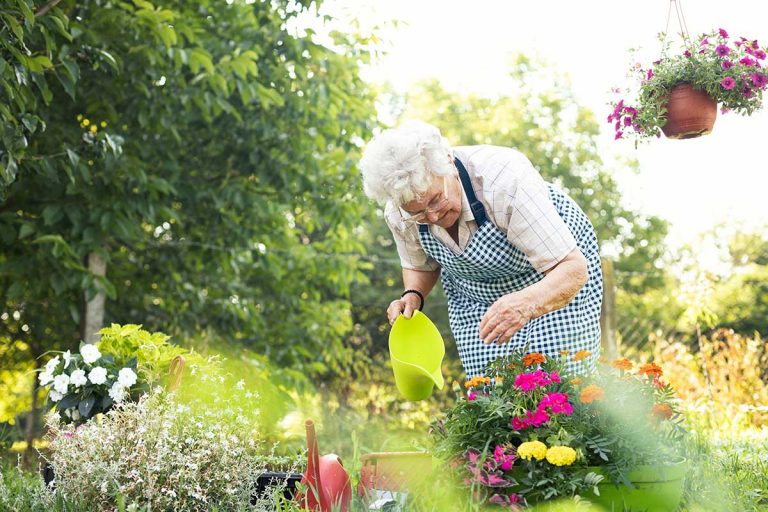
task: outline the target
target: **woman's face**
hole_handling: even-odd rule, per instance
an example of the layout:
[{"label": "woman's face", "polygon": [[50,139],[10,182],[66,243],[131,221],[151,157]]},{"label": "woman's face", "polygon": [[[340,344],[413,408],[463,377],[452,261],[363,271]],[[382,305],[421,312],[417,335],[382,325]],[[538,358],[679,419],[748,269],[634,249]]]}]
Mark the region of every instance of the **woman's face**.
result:
[{"label": "woman's face", "polygon": [[411,216],[405,218],[404,222],[415,222],[421,224],[434,224],[447,229],[454,225],[460,216],[462,204],[459,181],[456,175],[442,177],[435,176],[431,185],[421,197],[401,206]]}]

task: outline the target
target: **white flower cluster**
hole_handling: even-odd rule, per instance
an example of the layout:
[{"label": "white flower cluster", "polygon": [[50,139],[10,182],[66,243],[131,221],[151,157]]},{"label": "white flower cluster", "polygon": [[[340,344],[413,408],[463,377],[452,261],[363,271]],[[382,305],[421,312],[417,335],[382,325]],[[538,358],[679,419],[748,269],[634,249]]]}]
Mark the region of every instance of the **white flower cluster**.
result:
[{"label": "white flower cluster", "polygon": [[[50,386],[49,393],[50,400],[55,403],[59,402],[68,395],[85,396],[87,390],[89,396],[100,398],[108,395],[114,403],[119,404],[128,397],[131,387],[137,383],[137,376],[133,369],[127,367],[118,369],[109,359],[103,359],[99,348],[94,344],[82,344],[78,354],[72,354],[69,350],[50,359],[38,377],[41,387]],[[77,406],[80,400],[71,407],[67,407],[63,411],[65,416],[75,421],[81,420],[81,413]],[[101,411],[100,407],[95,410]]]}]

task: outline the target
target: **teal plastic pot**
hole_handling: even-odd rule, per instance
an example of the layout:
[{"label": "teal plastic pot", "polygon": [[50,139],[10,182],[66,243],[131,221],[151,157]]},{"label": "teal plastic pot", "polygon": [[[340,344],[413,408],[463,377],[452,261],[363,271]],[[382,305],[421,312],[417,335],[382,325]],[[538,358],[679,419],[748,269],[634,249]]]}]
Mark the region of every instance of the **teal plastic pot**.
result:
[{"label": "teal plastic pot", "polygon": [[677,463],[663,466],[640,466],[629,473],[629,480],[634,484],[632,488],[622,485],[616,486],[610,479],[606,471],[600,466],[586,468],[587,471],[591,471],[604,476],[604,480],[598,485],[600,496],[590,495],[584,496],[595,504],[601,506],[607,511],[620,511],[630,510],[634,512],[671,512],[677,509],[682,499],[684,490],[684,479],[688,466],[686,459]]}]

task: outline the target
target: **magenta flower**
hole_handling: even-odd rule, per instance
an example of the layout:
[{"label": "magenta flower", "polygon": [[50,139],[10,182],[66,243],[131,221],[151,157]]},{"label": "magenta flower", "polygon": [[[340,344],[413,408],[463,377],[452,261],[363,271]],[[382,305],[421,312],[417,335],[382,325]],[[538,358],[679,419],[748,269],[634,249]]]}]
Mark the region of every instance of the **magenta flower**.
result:
[{"label": "magenta flower", "polygon": [[733,89],[735,85],[735,81],[732,77],[728,76],[722,80],[721,83],[722,87],[727,90],[731,90]]},{"label": "magenta flower", "polygon": [[512,466],[515,459],[515,456],[511,454],[506,454],[504,449],[502,445],[497,445],[494,451],[494,459],[499,468],[504,471],[508,471]]},{"label": "magenta flower", "polygon": [[647,80],[650,80],[653,76],[653,71],[652,69],[648,69],[647,74]]},{"label": "magenta flower", "polygon": [[[555,383],[560,383],[561,379],[557,371],[552,371],[549,375],[550,380]],[[633,111],[633,115],[636,115],[636,110],[629,107],[626,109],[627,111],[631,110]]]},{"label": "magenta flower", "polygon": [[722,28],[720,28],[719,31],[720,36],[727,39],[729,36],[727,32],[727,31]]},{"label": "magenta flower", "polygon": [[615,140],[622,138],[623,134],[623,132],[621,131],[617,131],[615,135]]},{"label": "magenta flower", "polygon": [[731,69],[733,66],[733,62],[728,60],[724,60],[721,64],[722,69],[727,70],[727,69]]},{"label": "magenta flower", "polygon": [[702,40],[700,44],[702,46],[707,45],[709,44],[708,37],[705,36]]},{"label": "magenta flower", "polygon": [[543,396],[538,408],[543,409],[549,408],[553,414],[561,414],[570,415],[573,411],[572,405],[568,402],[568,395],[565,393],[550,393]]},{"label": "magenta flower", "polygon": [[766,59],[766,52],[762,50],[756,50],[753,55],[759,60],[763,60]]},{"label": "magenta flower", "polygon": [[543,424],[548,422],[550,418],[548,414],[545,410],[538,409],[534,412],[526,411],[526,418],[531,426],[537,427]]},{"label": "magenta flower", "polygon": [[757,62],[749,57],[745,57],[741,59],[740,58],[739,63],[746,66],[754,66]]},{"label": "magenta flower", "polygon": [[685,50],[684,52],[684,56],[690,58],[692,55],[690,51],[689,50]]},{"label": "magenta flower", "polygon": [[753,42],[752,40],[751,47],[754,49],[759,49],[759,45],[757,40],[754,40]]},{"label": "magenta flower", "polygon": [[741,89],[741,93],[744,98],[748,98],[752,96],[752,89],[745,84]]},{"label": "magenta flower", "polygon": [[756,87],[762,88],[768,84],[768,76],[765,75],[760,73],[756,73],[750,76],[753,83]]},{"label": "magenta flower", "polygon": [[521,430],[525,429],[528,425],[527,422],[516,417],[514,417],[511,422],[511,426],[513,430]]},{"label": "magenta flower", "polygon": [[470,391],[467,396],[467,400],[470,401],[470,402],[475,400],[477,396],[477,393],[474,391]]},{"label": "magenta flower", "polygon": [[715,52],[718,56],[723,57],[729,55],[731,50],[725,45],[721,44],[716,47]]}]

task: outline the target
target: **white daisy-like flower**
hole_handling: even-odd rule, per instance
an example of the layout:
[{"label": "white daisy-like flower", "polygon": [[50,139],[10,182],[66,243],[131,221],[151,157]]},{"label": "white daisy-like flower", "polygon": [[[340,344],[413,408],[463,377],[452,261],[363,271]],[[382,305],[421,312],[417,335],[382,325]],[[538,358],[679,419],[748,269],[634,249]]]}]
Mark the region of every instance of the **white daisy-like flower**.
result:
[{"label": "white daisy-like flower", "polygon": [[53,381],[53,375],[52,373],[48,371],[44,371],[39,374],[38,378],[41,386],[45,386]]},{"label": "white daisy-like flower", "polygon": [[67,351],[63,353],[64,363],[64,369],[67,369],[72,359],[72,356],[70,350],[67,350]]},{"label": "white daisy-like flower", "polygon": [[236,383],[236,387],[239,391],[240,390],[244,389],[245,385],[245,381],[242,379]]},{"label": "white daisy-like flower", "polygon": [[60,401],[63,397],[63,396],[65,396],[54,389],[49,391],[49,399],[50,397],[51,401],[56,402]]},{"label": "white daisy-like flower", "polygon": [[61,374],[56,376],[53,380],[53,386],[56,391],[62,394],[67,394],[68,386],[70,381],[69,376],[65,374]]},{"label": "white daisy-like flower", "polygon": [[80,369],[76,369],[78,370],[73,371],[70,377],[70,382],[73,386],[78,387],[82,386],[86,384],[88,380],[86,376],[85,371]]},{"label": "white daisy-like flower", "polygon": [[88,377],[90,381],[94,384],[99,385],[105,383],[107,378],[107,372],[105,368],[99,366],[99,367],[94,368],[89,372]]},{"label": "white daisy-like flower", "polygon": [[60,360],[58,356],[57,356],[47,362],[46,367],[45,367],[47,372],[52,373],[55,369],[58,364],[59,364]]},{"label": "white daisy-like flower", "polygon": [[125,389],[119,382],[115,382],[111,387],[109,391],[109,395],[115,403],[120,403],[126,398],[127,394]]},{"label": "white daisy-like flower", "polygon": [[93,344],[84,344],[80,349],[80,354],[82,355],[84,363],[90,364],[96,362],[101,356],[99,349]]},{"label": "white daisy-like flower", "polygon": [[118,381],[123,387],[128,388],[134,385],[137,381],[137,376],[135,372],[130,368],[124,368],[119,371],[118,376]]}]

